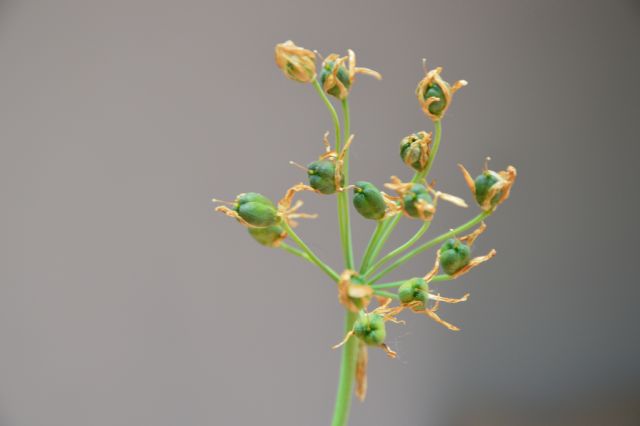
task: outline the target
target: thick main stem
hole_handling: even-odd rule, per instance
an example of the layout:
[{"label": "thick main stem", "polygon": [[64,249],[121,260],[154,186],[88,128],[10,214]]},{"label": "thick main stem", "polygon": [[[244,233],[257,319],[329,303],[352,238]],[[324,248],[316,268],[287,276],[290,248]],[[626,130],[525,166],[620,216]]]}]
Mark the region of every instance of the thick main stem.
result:
[{"label": "thick main stem", "polygon": [[[358,350],[357,339],[351,338],[342,346],[342,352],[338,386],[332,423],[332,426],[346,426],[348,422],[355,371]],[[357,313],[346,311],[344,330],[345,334],[352,330],[355,321],[357,317]]]},{"label": "thick main stem", "polygon": [[[347,189],[344,189],[338,194],[340,214],[342,218],[341,223],[341,234],[343,238],[343,249],[345,260],[345,266],[349,269],[354,269],[354,263],[352,241],[350,221],[349,200]],[[343,140],[346,142],[350,136],[350,112],[348,100],[344,99],[342,102],[344,126],[344,135]],[[347,148],[343,160],[342,171],[344,178],[343,189],[349,185],[349,149]]]}]

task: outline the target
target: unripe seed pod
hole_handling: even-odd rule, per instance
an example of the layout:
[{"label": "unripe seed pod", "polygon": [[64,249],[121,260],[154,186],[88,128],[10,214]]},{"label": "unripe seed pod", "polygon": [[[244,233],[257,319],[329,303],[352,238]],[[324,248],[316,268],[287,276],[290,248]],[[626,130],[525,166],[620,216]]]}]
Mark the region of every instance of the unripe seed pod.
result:
[{"label": "unripe seed pod", "polygon": [[267,227],[261,228],[257,228],[253,227],[248,229],[249,234],[259,243],[265,246],[270,247],[278,247],[283,240],[287,237],[287,233],[285,231],[281,226],[277,225],[272,225]]},{"label": "unripe seed pod", "polygon": [[416,301],[421,302],[424,306],[428,299],[428,289],[429,291],[428,283],[422,278],[416,277],[418,278],[413,278],[407,281],[400,286],[398,290],[398,295],[401,302],[405,304]]},{"label": "unripe seed pod", "polygon": [[368,182],[360,181],[355,184],[354,191],[353,204],[356,210],[365,218],[375,220],[381,220],[385,215],[387,206],[381,193],[376,186]]},{"label": "unripe seed pod", "polygon": [[499,202],[503,195],[503,191],[497,191],[490,200],[486,200],[490,193],[495,191],[490,191],[493,186],[503,180],[503,178],[495,172],[490,170],[486,170],[475,179],[475,198],[480,206],[487,205],[484,203],[489,203],[491,207],[495,207]]},{"label": "unripe seed pod", "polygon": [[[307,170],[310,186],[317,191],[323,194],[332,194],[336,192],[336,166],[335,161],[328,159],[322,159],[311,163],[307,166]],[[341,187],[344,182],[344,176],[341,176]]]},{"label": "unripe seed pod", "polygon": [[431,97],[439,98],[439,100],[431,103],[428,107],[430,113],[436,116],[440,116],[445,110],[447,106],[447,102],[442,88],[437,82],[432,82],[425,86],[422,96],[424,101]]},{"label": "unripe seed pod", "polygon": [[433,203],[431,195],[425,186],[421,184],[413,184],[410,189],[410,190],[403,194],[402,201],[403,210],[411,217],[429,219],[430,213],[421,209],[419,204],[424,203],[431,205]]},{"label": "unripe seed pod", "polygon": [[440,263],[445,273],[449,275],[453,275],[468,264],[471,259],[471,251],[469,246],[456,239],[448,239],[441,247],[439,251],[440,255]]},{"label": "unripe seed pod", "polygon": [[423,131],[421,131],[403,138],[400,145],[400,154],[403,162],[418,172],[423,172],[428,163],[430,153],[431,141],[431,134]]},{"label": "unripe seed pod", "polygon": [[323,64],[320,76],[321,83],[327,93],[337,98],[341,98],[341,90],[338,83],[340,83],[344,86],[344,90],[348,93],[351,83],[348,70],[343,65],[338,65],[338,67],[336,75],[339,82],[334,82],[334,84],[329,87],[325,87],[325,83],[328,77],[332,75],[336,66],[336,61],[330,60],[326,60]]},{"label": "unripe seed pod", "polygon": [[238,205],[241,205],[248,202],[257,202],[267,204],[273,204],[271,200],[261,194],[253,192],[243,193],[238,195],[235,201]]},{"label": "unripe seed pod", "polygon": [[249,225],[255,227],[267,227],[277,224],[280,220],[276,207],[269,199],[260,194],[251,192],[238,195],[236,201],[236,207],[235,209],[239,216]]},{"label": "unripe seed pod", "polygon": [[360,338],[366,345],[378,346],[384,343],[386,336],[386,329],[383,316],[375,313],[370,313],[360,312],[358,317],[354,325],[353,331],[356,337]]}]

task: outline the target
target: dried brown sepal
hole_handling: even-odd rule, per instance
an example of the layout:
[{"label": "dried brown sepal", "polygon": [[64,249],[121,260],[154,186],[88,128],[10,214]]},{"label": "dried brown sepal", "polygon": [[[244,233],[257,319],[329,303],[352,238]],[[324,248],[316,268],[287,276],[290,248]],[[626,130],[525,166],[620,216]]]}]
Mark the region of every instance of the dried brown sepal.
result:
[{"label": "dried brown sepal", "polygon": [[467,293],[460,298],[449,298],[443,297],[438,294],[429,294],[429,299],[434,301],[447,303],[451,304],[455,304],[467,301],[470,295],[471,294]]},{"label": "dried brown sepal", "polygon": [[358,312],[362,309],[366,308],[369,304],[373,295],[373,288],[364,284],[353,283],[352,278],[358,275],[356,271],[350,270],[343,271],[337,284],[338,288],[338,301],[346,308],[352,312]]},{"label": "dried brown sepal", "polygon": [[[443,118],[451,102],[453,94],[461,88],[467,85],[469,83],[464,80],[459,80],[451,86],[440,77],[443,67],[438,67],[427,72],[426,63],[422,62],[425,69],[425,76],[419,83],[416,89],[416,94],[421,107],[423,111],[428,117],[434,121],[438,121]],[[444,96],[445,105],[443,110],[438,115],[431,113],[429,106],[433,103],[442,100],[436,97],[430,97],[425,100],[423,95],[427,89],[431,84],[435,84],[439,86]]]},{"label": "dried brown sepal", "polygon": [[295,45],[291,40],[275,45],[275,60],[276,64],[282,71],[286,77],[294,81],[305,83],[312,82],[316,77],[316,66],[315,62],[316,58],[315,53],[311,51]]},{"label": "dried brown sepal", "polygon": [[385,192],[381,191],[382,195],[387,207],[384,218],[385,219],[389,217],[394,216],[402,212],[402,207],[400,203],[402,197],[395,197],[385,193]]},{"label": "dried brown sepal", "polygon": [[335,170],[335,174],[334,178],[335,180],[335,184],[337,191],[342,192],[345,188],[341,187],[342,179],[342,173],[344,166],[344,159],[354,139],[353,133],[346,142],[344,146],[338,156],[336,160]]},{"label": "dried brown sepal", "polygon": [[460,241],[465,243],[466,244],[470,247],[471,247],[477,238],[483,233],[484,233],[487,228],[487,224],[483,221],[475,230],[468,234],[464,236],[459,238]]},{"label": "dried brown sepal", "polygon": [[362,402],[365,400],[367,391],[367,377],[368,355],[368,350],[366,344],[360,340],[358,348],[358,355],[356,363],[356,367],[355,378],[356,382],[355,389],[355,394],[358,399]]},{"label": "dried brown sepal", "polygon": [[380,348],[383,349],[383,350],[389,358],[394,359],[397,357],[397,352],[393,351],[386,343],[384,343],[380,345]]},{"label": "dried brown sepal", "polygon": [[423,278],[426,283],[428,283],[435,277],[439,270],[440,266],[440,252],[438,251],[437,250],[436,257],[433,268],[426,274]]},{"label": "dried brown sepal", "polygon": [[496,256],[496,251],[497,250],[493,249],[484,256],[474,257],[468,264],[450,276],[453,280],[467,273],[472,269]]},{"label": "dried brown sepal", "polygon": [[237,220],[243,225],[247,227],[248,228],[254,228],[254,226],[245,221],[236,211],[226,206],[219,206],[214,209],[216,212],[220,212],[224,214]]},{"label": "dried brown sepal", "polygon": [[344,337],[342,341],[332,347],[332,349],[337,349],[339,348],[348,342],[349,339],[355,335],[355,333],[352,329],[351,331],[347,332]]},{"label": "dried brown sepal", "polygon": [[280,217],[293,227],[297,226],[297,222],[293,219],[313,219],[317,218],[317,214],[298,213],[297,211],[303,206],[304,202],[298,199],[292,207],[293,198],[298,192],[305,191],[309,191],[314,192],[315,190],[309,186],[303,183],[298,183],[287,190],[284,197],[278,202],[278,213]]}]

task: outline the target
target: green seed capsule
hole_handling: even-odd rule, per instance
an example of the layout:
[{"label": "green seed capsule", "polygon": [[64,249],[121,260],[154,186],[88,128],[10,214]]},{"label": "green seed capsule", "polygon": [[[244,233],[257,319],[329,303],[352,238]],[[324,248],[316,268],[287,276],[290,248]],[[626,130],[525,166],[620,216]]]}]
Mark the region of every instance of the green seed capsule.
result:
[{"label": "green seed capsule", "polygon": [[[431,205],[433,201],[426,187],[421,184],[414,184],[409,191],[406,192],[403,196],[402,203],[404,211],[411,217],[417,218],[421,218],[421,214],[418,203],[419,201],[423,201]],[[431,213],[425,211],[421,213],[423,216],[428,219]]]},{"label": "green seed capsule", "polygon": [[364,217],[368,219],[379,220],[385,216],[386,208],[386,203],[381,193],[376,186],[368,182],[360,181],[355,184],[354,191],[353,204],[356,210]]},{"label": "green seed capsule", "polygon": [[423,171],[427,166],[430,152],[431,138],[431,134],[422,131],[408,136],[402,139],[400,146],[400,155],[404,163],[419,172]]},{"label": "green seed capsule", "polygon": [[416,301],[421,302],[424,306],[428,299],[428,289],[429,291],[428,283],[426,283],[424,279],[420,278],[412,278],[401,285],[398,290],[398,295],[402,303],[408,303]]},{"label": "green seed capsule", "polygon": [[[307,166],[310,186],[322,194],[332,194],[336,192],[335,171],[336,166],[334,161],[327,159],[312,162]],[[342,176],[341,184],[342,186],[344,180]]]},{"label": "green seed capsule", "polygon": [[386,336],[386,329],[384,319],[380,314],[360,312],[353,329],[355,336],[359,338],[368,345],[377,346],[384,343]]},{"label": "green seed capsule", "polygon": [[247,193],[239,194],[235,201],[239,205],[249,202],[258,202],[266,204],[270,204],[273,205],[272,201],[266,197],[261,194],[253,192],[249,192]]},{"label": "green seed capsule", "polygon": [[[475,197],[478,204],[482,206],[487,200],[491,188],[502,179],[497,173],[489,170],[488,170],[479,175],[475,180]],[[495,208],[503,194],[502,191],[498,191],[493,197],[490,202],[491,206]]]},{"label": "green seed capsule", "polygon": [[287,235],[285,231],[281,226],[277,225],[272,225],[267,227],[261,228],[249,228],[248,231],[251,236],[259,243],[265,246],[270,247],[277,247],[281,241],[285,239]]},{"label": "green seed capsule", "polygon": [[440,254],[440,263],[445,273],[449,275],[453,275],[469,263],[471,256],[471,251],[469,246],[456,239],[448,239],[441,247],[439,252]]},{"label": "green seed capsule", "polygon": [[430,104],[428,108],[429,112],[437,116],[443,113],[447,106],[445,97],[444,93],[442,89],[438,84],[434,83],[430,83],[426,88],[423,94],[423,98],[426,102],[426,100],[431,97],[435,97],[439,98],[439,100]]},{"label": "green seed capsule", "polygon": [[[323,87],[324,87],[327,77],[333,73],[335,65],[335,62],[331,61],[325,61],[320,76],[320,80]],[[351,82],[349,78],[349,73],[344,66],[340,66],[337,73],[337,77],[347,90],[347,92],[350,88]],[[327,93],[335,97],[340,98],[340,90],[337,85],[335,85],[327,89]]]},{"label": "green seed capsule", "polygon": [[250,225],[256,227],[266,227],[274,225],[278,223],[280,219],[275,205],[267,198],[260,194],[251,192],[250,193],[240,194],[236,200],[236,207],[235,209],[239,216]]}]

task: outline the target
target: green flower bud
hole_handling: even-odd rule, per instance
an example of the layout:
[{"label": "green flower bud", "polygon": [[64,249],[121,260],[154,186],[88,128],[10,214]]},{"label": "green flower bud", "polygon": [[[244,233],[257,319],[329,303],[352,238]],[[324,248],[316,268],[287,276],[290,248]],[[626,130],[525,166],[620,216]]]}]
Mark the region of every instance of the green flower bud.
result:
[{"label": "green flower bud", "polygon": [[377,346],[381,345],[384,343],[386,336],[386,329],[383,316],[375,313],[370,313],[360,312],[353,329],[355,336],[359,338],[368,345]]},{"label": "green flower bud", "polygon": [[241,194],[237,197],[235,210],[238,214],[238,216],[251,226],[256,227],[266,227],[274,225],[278,223],[280,219],[275,205],[267,198],[260,194],[251,192],[249,193]]},{"label": "green flower bud", "polygon": [[278,247],[283,240],[287,237],[287,233],[285,231],[281,226],[277,225],[273,225],[262,228],[257,228],[253,227],[248,229],[249,234],[260,244],[269,247]]},{"label": "green flower bud", "polygon": [[402,139],[400,147],[400,154],[404,163],[418,172],[423,172],[428,163],[432,139],[431,138],[431,133],[420,131]]},{"label": "green flower bud", "polygon": [[365,218],[375,220],[380,220],[385,216],[386,210],[386,203],[381,193],[376,186],[368,182],[360,181],[355,184],[354,191],[353,204],[356,210]]},{"label": "green flower bud", "polygon": [[429,291],[428,283],[422,278],[412,278],[401,285],[398,290],[398,294],[400,301],[404,304],[416,301],[421,302],[424,306],[428,299],[428,289]]},{"label": "green flower bud", "polygon": [[[323,159],[312,162],[308,165],[307,170],[310,186],[317,191],[323,194],[332,194],[336,192],[336,162],[330,159]],[[341,176],[341,187],[344,182],[344,176]]]},{"label": "green flower bud", "polygon": [[434,213],[424,209],[425,205],[431,206],[433,203],[432,198],[427,188],[421,184],[413,184],[409,190],[403,194],[402,201],[403,209],[408,216],[415,218],[420,218],[424,220],[429,220]]},{"label": "green flower bud", "polygon": [[471,251],[469,246],[456,239],[448,239],[441,247],[439,251],[440,255],[440,263],[445,273],[449,275],[453,275],[467,265],[471,259]]}]

